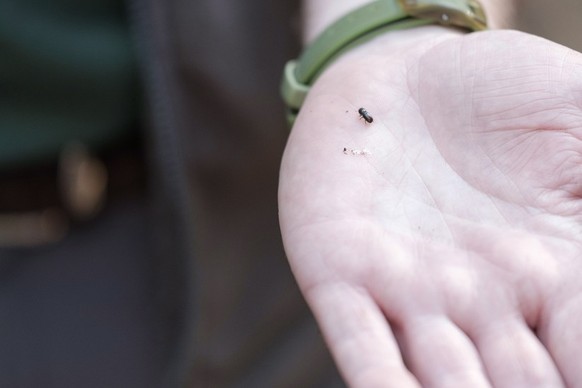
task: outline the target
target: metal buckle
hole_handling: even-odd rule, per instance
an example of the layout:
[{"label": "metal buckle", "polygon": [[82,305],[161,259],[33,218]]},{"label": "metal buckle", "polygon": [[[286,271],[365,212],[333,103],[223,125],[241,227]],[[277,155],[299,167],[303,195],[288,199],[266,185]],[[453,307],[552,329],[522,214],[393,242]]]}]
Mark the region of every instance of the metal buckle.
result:
[{"label": "metal buckle", "polygon": [[407,14],[421,19],[430,20],[441,24],[467,28],[474,31],[486,30],[487,26],[486,15],[480,3],[476,0],[400,0],[401,5]]}]

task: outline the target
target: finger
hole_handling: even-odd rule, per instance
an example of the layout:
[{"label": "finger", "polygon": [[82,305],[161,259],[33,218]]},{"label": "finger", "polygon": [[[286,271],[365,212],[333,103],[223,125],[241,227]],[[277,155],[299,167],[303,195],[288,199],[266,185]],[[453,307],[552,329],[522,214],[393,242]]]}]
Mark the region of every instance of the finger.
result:
[{"label": "finger", "polygon": [[580,367],[580,361],[582,357],[582,296],[577,296],[567,302],[559,304],[554,308],[548,309],[542,321],[538,331],[540,338],[552,356],[566,386],[573,387],[578,387],[582,386],[582,370]]},{"label": "finger", "polygon": [[411,370],[423,386],[436,387],[468,387],[477,388],[490,386],[478,354],[471,340],[460,329],[444,316],[431,316],[414,317],[411,322],[404,322],[402,330],[402,341],[405,359]]},{"label": "finger", "polygon": [[495,387],[564,387],[558,371],[550,355],[530,328],[521,320],[512,316],[511,318],[491,322],[480,328],[478,332],[472,335],[474,342],[478,349],[490,380]]},{"label": "finger", "polygon": [[344,283],[330,283],[313,287],[305,292],[306,297],[319,323],[327,343],[342,374],[350,387],[366,387],[406,388],[419,386],[416,380],[406,368],[403,363],[400,351],[387,321],[376,303],[366,291]]}]

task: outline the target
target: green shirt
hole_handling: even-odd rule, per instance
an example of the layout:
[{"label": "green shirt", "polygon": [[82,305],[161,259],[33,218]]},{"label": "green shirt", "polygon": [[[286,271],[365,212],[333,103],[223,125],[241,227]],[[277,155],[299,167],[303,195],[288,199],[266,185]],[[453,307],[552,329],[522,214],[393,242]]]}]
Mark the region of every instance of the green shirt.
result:
[{"label": "green shirt", "polygon": [[127,134],[134,127],[137,104],[137,81],[134,57],[122,2],[118,0],[0,0],[0,166],[4,167],[27,162],[34,162],[55,157],[64,144],[77,140],[96,147],[103,146]]}]

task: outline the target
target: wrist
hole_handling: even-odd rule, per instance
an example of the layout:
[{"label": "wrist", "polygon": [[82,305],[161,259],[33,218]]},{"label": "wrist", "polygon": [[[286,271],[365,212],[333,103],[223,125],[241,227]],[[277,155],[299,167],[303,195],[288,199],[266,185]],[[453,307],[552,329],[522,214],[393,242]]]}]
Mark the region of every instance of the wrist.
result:
[{"label": "wrist", "polygon": [[[365,3],[332,23],[322,34],[303,51],[299,59],[289,61],[285,67],[281,88],[281,94],[288,108],[288,123],[292,124],[311,86],[327,67],[347,52],[361,45],[384,35],[390,35],[385,33],[435,24],[453,26],[472,31],[480,31],[487,27],[486,15],[477,0],[377,0]],[[339,4],[354,6],[358,0],[337,0]],[[431,42],[435,38],[429,35]],[[316,19],[310,19],[313,24]]]},{"label": "wrist", "polygon": [[485,11],[488,21],[488,27],[491,29],[502,29],[511,28],[513,25],[513,19],[514,9],[516,6],[516,0],[479,0]]},{"label": "wrist", "polygon": [[371,0],[303,0],[302,11],[302,17],[303,21],[302,29],[303,43],[306,45],[310,43],[322,32],[335,21],[352,11],[362,6],[372,2]]}]

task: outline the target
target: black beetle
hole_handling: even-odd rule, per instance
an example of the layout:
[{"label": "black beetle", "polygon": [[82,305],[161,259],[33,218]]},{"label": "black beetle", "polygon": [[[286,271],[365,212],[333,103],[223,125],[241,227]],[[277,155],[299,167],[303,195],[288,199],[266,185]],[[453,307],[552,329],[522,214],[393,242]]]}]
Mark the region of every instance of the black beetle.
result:
[{"label": "black beetle", "polygon": [[364,120],[368,123],[372,123],[373,121],[373,117],[368,113],[366,109],[362,107],[363,108],[359,108],[358,113],[360,114],[360,118],[364,118]]}]

